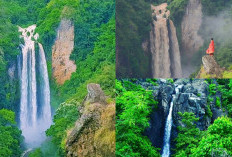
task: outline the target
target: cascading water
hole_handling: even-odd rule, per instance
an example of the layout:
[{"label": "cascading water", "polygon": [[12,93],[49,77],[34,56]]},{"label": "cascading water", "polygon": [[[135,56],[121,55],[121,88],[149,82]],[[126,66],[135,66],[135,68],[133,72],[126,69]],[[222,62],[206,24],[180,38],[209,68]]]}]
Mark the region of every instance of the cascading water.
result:
[{"label": "cascading water", "polygon": [[[19,32],[23,33],[20,37],[24,39],[24,44],[20,45],[21,49],[21,53],[18,57],[18,70],[19,70],[18,74],[21,81],[21,87],[20,85],[21,90],[20,109],[20,128],[25,139],[25,143],[27,147],[36,147],[40,145],[46,138],[45,131],[48,129],[52,122],[50,102],[50,91],[46,60],[43,48],[43,46],[39,43],[37,41],[39,35],[34,33],[36,25],[32,25],[27,28],[23,28],[19,27]],[[39,46],[39,55],[37,55],[35,50],[37,42]],[[39,63],[38,65],[35,63]]]},{"label": "cascading water", "polygon": [[165,128],[164,143],[162,157],[169,157],[170,155],[170,139],[171,135],[172,123],[172,112],[173,108],[174,100],[179,93],[179,92],[183,85],[178,85],[177,87],[176,85],[175,91],[176,93],[172,95],[172,100],[170,106],[169,112],[166,122]]}]

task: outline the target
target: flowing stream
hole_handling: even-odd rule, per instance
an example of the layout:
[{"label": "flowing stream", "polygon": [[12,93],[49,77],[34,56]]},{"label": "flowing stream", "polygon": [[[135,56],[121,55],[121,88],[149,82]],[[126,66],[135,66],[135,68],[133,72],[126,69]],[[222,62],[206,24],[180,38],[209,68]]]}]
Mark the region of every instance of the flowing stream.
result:
[{"label": "flowing stream", "polygon": [[[50,91],[48,74],[47,69],[47,65],[44,51],[43,47],[40,43],[36,42],[39,37],[38,33],[35,34],[36,25],[32,25],[27,28],[23,28],[19,27],[19,32],[23,33],[20,37],[24,39],[24,44],[20,45],[21,49],[21,53],[18,57],[18,74],[21,81],[20,88],[21,88],[20,111],[20,128],[25,139],[25,143],[27,147],[32,148],[39,146],[46,138],[45,132],[50,126],[52,122],[50,102]],[[37,52],[36,50],[40,50]]]},{"label": "flowing stream", "polygon": [[162,157],[169,157],[170,155],[170,139],[171,135],[172,123],[172,114],[174,101],[176,97],[176,95],[177,97],[179,93],[181,88],[182,88],[183,85],[180,85],[176,86],[175,90],[175,94],[172,95],[172,100],[170,106],[169,112],[166,122],[165,129],[164,140],[164,144],[163,148]]}]

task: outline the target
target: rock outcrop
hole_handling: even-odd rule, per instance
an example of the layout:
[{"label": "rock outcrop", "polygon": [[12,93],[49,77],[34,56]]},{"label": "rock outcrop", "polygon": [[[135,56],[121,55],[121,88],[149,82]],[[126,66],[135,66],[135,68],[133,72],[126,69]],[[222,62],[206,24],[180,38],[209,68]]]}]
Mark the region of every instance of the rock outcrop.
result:
[{"label": "rock outcrop", "polygon": [[80,114],[80,118],[76,122],[75,127],[71,131],[71,132],[68,136],[66,144],[67,157],[79,157],[94,156],[96,157],[115,156],[115,104],[107,104],[105,98],[106,98],[102,90],[98,84],[90,84],[87,86],[88,94],[82,104],[79,108]]},{"label": "rock outcrop", "polygon": [[[176,29],[173,23],[169,18],[170,12],[167,8],[167,3],[163,3],[162,5],[156,6],[151,5],[153,22],[152,23],[152,29],[150,33],[150,49],[152,56],[152,74],[154,78],[169,78],[171,77],[178,78],[182,76],[182,71],[181,67],[180,54],[178,42],[176,34]],[[143,49],[145,49],[145,44],[143,44]]]},{"label": "rock outcrop", "polygon": [[52,68],[53,76],[56,80],[58,84],[63,84],[65,81],[70,79],[72,73],[76,71],[76,66],[74,62],[69,59],[74,47],[74,26],[72,21],[66,19],[62,19],[58,28],[57,33],[57,37],[52,49]]},{"label": "rock outcrop", "polygon": [[[143,88],[148,89],[153,91],[154,99],[158,101],[158,109],[154,109],[150,116],[150,126],[146,129],[145,134],[150,139],[154,146],[162,148],[163,144],[164,130],[167,116],[169,112],[170,104],[173,98],[173,111],[172,115],[173,119],[173,124],[172,128],[171,139],[176,138],[178,133],[177,127],[182,125],[181,118],[178,114],[178,112],[192,112],[200,119],[196,124],[200,130],[206,130],[211,123],[217,118],[221,116],[228,114],[216,105],[216,101],[217,97],[221,99],[221,94],[217,90],[216,94],[211,96],[213,100],[212,102],[208,102],[209,90],[209,84],[203,79],[196,79],[192,80],[188,79],[176,79],[173,84],[165,80],[158,80],[158,86],[154,86],[142,80],[138,81],[137,83],[142,85]],[[179,93],[176,93],[175,88],[180,87]],[[212,116],[210,116],[210,111],[212,112]],[[173,143],[170,145],[174,145]]]},{"label": "rock outcrop", "polygon": [[182,53],[185,53],[186,55],[191,57],[194,53],[198,51],[201,46],[202,46],[204,41],[203,41],[202,37],[198,34],[198,32],[202,23],[202,19],[203,17],[201,0],[189,0],[188,4],[186,8],[185,14],[182,21],[181,25],[182,41]]},{"label": "rock outcrop", "polygon": [[202,57],[202,60],[203,66],[199,72],[197,76],[197,78],[203,78],[207,77],[214,78],[221,78],[222,76],[222,74],[224,70],[224,68],[221,68],[217,62],[216,61],[214,56],[213,56],[206,55]]}]

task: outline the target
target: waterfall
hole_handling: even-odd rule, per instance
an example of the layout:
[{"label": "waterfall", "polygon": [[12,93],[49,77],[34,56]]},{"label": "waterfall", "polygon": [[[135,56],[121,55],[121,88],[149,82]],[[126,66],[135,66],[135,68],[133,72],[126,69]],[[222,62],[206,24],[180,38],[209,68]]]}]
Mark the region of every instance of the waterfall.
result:
[{"label": "waterfall", "polygon": [[183,85],[180,85],[176,86],[175,90],[175,94],[172,95],[172,100],[170,106],[169,112],[166,122],[165,128],[164,143],[162,157],[169,157],[170,155],[170,139],[171,135],[172,123],[172,114],[174,101],[176,97],[176,95],[177,97],[179,93],[181,88],[183,87]]},{"label": "waterfall", "polygon": [[164,143],[164,144],[163,150],[162,157],[169,157],[170,153],[170,138],[171,134],[172,122],[172,117],[173,103],[173,99],[172,102],[171,102],[168,116],[165,127]]},{"label": "waterfall", "polygon": [[[51,114],[50,101],[50,92],[48,75],[47,68],[46,60],[43,48],[41,44],[37,42],[39,36],[37,33],[35,34],[36,25],[32,25],[27,28],[23,28],[19,27],[19,32],[23,33],[20,37],[24,39],[24,44],[20,45],[21,49],[21,53],[18,57],[18,71],[19,79],[21,79],[21,83],[20,87],[21,91],[20,108],[20,128],[25,139],[25,143],[27,147],[35,147],[40,145],[46,138],[45,131],[48,129],[52,122]],[[36,44],[38,43],[39,47],[39,58],[37,62]],[[41,80],[39,77],[37,76],[41,76]],[[39,63],[38,65],[35,63]],[[37,90],[40,89],[40,91]]]},{"label": "waterfall", "polygon": [[182,76],[182,72],[180,54],[179,46],[176,34],[176,29],[173,23],[169,18],[170,14],[170,12],[167,8],[168,4],[164,3],[158,6],[151,5],[152,15],[153,18],[152,23],[152,29],[150,33],[150,48],[152,56],[152,74],[153,78],[171,78],[169,77],[179,78]]}]

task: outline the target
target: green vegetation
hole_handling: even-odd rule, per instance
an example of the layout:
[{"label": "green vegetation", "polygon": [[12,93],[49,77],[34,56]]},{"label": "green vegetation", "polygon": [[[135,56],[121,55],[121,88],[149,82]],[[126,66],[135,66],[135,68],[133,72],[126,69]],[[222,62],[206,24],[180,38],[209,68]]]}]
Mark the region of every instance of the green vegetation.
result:
[{"label": "green vegetation", "polygon": [[206,108],[206,115],[210,117],[214,116],[213,115],[213,113],[212,113],[210,105],[207,105]]},{"label": "green vegetation", "polygon": [[17,128],[15,120],[15,113],[9,110],[3,109],[1,109],[0,112],[0,156],[3,157],[11,157],[20,156],[22,152],[20,145],[22,141],[21,131]]},{"label": "green vegetation", "polygon": [[216,105],[219,109],[221,106],[221,102],[219,97],[216,97]]},{"label": "green vegetation", "polygon": [[117,26],[116,32],[117,48],[118,52],[117,57],[118,62],[117,67],[117,77],[132,77],[136,78],[137,77],[141,77],[145,78],[150,76],[150,54],[142,49],[142,43],[148,39],[149,35],[151,19],[150,3],[145,0],[136,1],[136,3],[133,1],[117,0],[116,5],[116,10],[117,14],[116,19],[116,28]]},{"label": "green vegetation", "polygon": [[166,80],[168,81],[168,82],[172,84],[174,84],[174,80],[170,78]]},{"label": "green vegetation", "polygon": [[52,137],[52,141],[58,148],[59,154],[62,156],[66,155],[65,154],[65,149],[64,151],[65,145],[65,144],[63,140],[66,138],[66,130],[73,126],[78,117],[78,112],[77,110],[78,102],[73,101],[68,104],[64,103],[60,105],[58,109],[57,108],[56,113],[53,119],[54,123],[46,132],[47,135]]},{"label": "green vegetation", "polygon": [[180,24],[182,20],[183,16],[185,12],[185,8],[188,2],[188,0],[167,0],[168,4],[169,4],[168,8],[170,11],[171,15],[171,19],[175,21],[174,22],[175,24],[180,26]]},{"label": "green vegetation", "polygon": [[144,89],[140,86],[133,83],[129,81],[116,81],[116,95],[117,99],[116,108],[117,113],[116,114],[117,119],[116,120],[116,142],[117,140],[116,149],[116,156],[120,157],[129,156],[143,157],[152,156],[156,157],[160,156],[157,148],[153,147],[151,143],[147,137],[142,135],[143,131],[149,126],[149,114],[151,113],[152,109],[157,107],[157,102],[153,98],[152,92]]},{"label": "green vegetation", "polygon": [[194,157],[202,157],[211,156],[213,153],[214,155],[215,156],[231,156],[232,154],[232,144],[231,140],[232,136],[232,121],[230,118],[226,117],[223,117],[219,118],[210,126],[209,127],[205,134],[200,141],[196,147],[191,150],[192,154],[189,156]]},{"label": "green vegetation", "polygon": [[178,157],[189,156],[191,153],[191,149],[197,146],[201,137],[200,131],[197,127],[195,123],[196,122],[200,119],[198,118],[196,118],[194,114],[194,113],[189,112],[191,113],[186,112],[184,113],[178,112],[179,116],[181,116],[184,126],[178,126],[178,135],[176,139],[175,138],[176,143],[175,147],[175,156]]},{"label": "green vegetation", "polygon": [[136,3],[133,1],[118,0],[116,3],[116,9],[117,15],[116,19],[117,49],[117,78],[123,78],[127,77],[132,78],[144,78],[151,77],[151,55],[149,51],[142,48],[142,43],[149,44],[149,35],[151,28],[151,24],[152,18],[151,13],[150,4],[158,5],[162,3],[167,2],[169,6],[168,7],[171,13],[171,18],[174,22],[177,29],[177,34],[179,41],[181,36],[180,29],[181,21],[185,11],[185,7],[187,4],[188,0],[144,0],[136,1]]},{"label": "green vegetation", "polygon": [[[177,137],[170,143],[173,144],[173,156],[178,157],[182,157],[186,156],[193,157],[207,157],[212,155],[215,156],[231,156],[232,150],[231,132],[232,122],[231,116],[232,106],[232,80],[216,79],[205,80],[209,87],[207,92],[208,94],[207,103],[205,107],[205,117],[197,116],[191,112],[177,113],[180,117],[177,128],[178,132]],[[152,146],[148,138],[144,136],[145,129],[151,127],[149,123],[151,112],[157,109],[157,102],[153,96],[152,92],[149,88],[145,89],[139,84],[141,80],[133,79],[124,79],[122,80],[116,80],[116,106],[117,110],[116,117],[116,138],[117,142],[116,149],[116,156],[160,156],[159,148]],[[200,131],[199,121],[205,120],[213,117],[212,107],[215,108],[215,106],[226,114],[228,111],[228,115],[224,117],[220,117],[215,120],[204,130]],[[153,86],[153,80],[157,84],[157,80],[147,79],[145,80]],[[200,96],[199,93],[196,95]],[[166,83],[170,85],[169,82]]]},{"label": "green vegetation", "polygon": [[147,79],[145,80],[155,86],[159,85],[156,83],[157,79]]},{"label": "green vegetation", "polygon": [[226,109],[227,109],[229,115],[232,116],[232,112],[230,111],[232,111],[231,107],[232,101],[232,80],[230,79],[220,79],[216,81],[220,84],[219,85],[218,90],[220,91],[222,95],[221,100],[222,104],[220,105],[225,108]]},{"label": "green vegetation", "polygon": [[29,157],[43,157],[43,153],[42,153],[41,149],[38,148],[36,149],[31,153],[30,152]]},{"label": "green vegetation", "polygon": [[230,0],[222,0],[218,1],[212,0],[202,0],[203,9],[204,13],[206,13],[208,15],[217,15],[217,13],[223,10],[227,7],[230,7],[230,5],[232,1]]},{"label": "green vegetation", "polygon": [[[36,32],[40,34],[39,42],[42,43],[46,53],[47,63],[51,89],[51,104],[53,108],[58,109],[53,119],[54,123],[46,133],[51,139],[42,144],[41,148],[35,149],[29,156],[65,156],[65,152],[64,148],[67,132],[78,118],[78,112],[77,107],[83,100],[87,93],[86,87],[88,83],[99,83],[109,99],[106,101],[114,101],[115,67],[115,1],[111,0],[57,0],[0,0],[1,9],[0,14],[0,73],[1,77],[0,82],[0,109],[4,108],[11,109],[18,114],[20,97],[19,88],[19,81],[16,76],[11,80],[7,74],[8,68],[16,64],[17,56],[20,52],[19,46],[22,41],[19,37],[17,26],[26,27],[33,24],[37,25]],[[52,47],[57,35],[56,31],[60,23],[61,19],[70,19],[73,23],[75,28],[74,49],[70,58],[77,64],[77,70],[72,75],[71,79],[67,81],[62,85],[57,85],[56,81],[52,78]],[[1,150],[0,156],[20,156],[22,151],[20,145],[22,145],[21,132],[14,131],[14,135],[9,128],[17,129],[15,123],[8,124],[0,129],[2,140],[7,143],[2,146],[2,141],[0,142]],[[8,129],[10,133],[6,132],[1,129]],[[13,142],[11,136],[15,137]]]},{"label": "green vegetation", "polygon": [[87,84],[92,82],[99,83],[104,91],[105,91],[106,95],[111,95],[109,96],[114,97],[114,93],[113,91],[114,87],[115,69],[115,21],[113,16],[112,18],[107,24],[103,24],[99,30],[101,34],[96,41],[94,47],[93,51],[86,58],[86,59],[77,63],[77,72],[73,73],[71,79],[65,82],[65,84],[60,87],[58,87],[59,93],[64,99],[77,98],[80,102],[85,96],[87,94],[86,87]]},{"label": "green vegetation", "polygon": [[209,127],[206,131],[201,131],[195,126],[194,122],[198,121],[198,118],[195,118],[194,114],[192,113],[185,112],[184,114],[180,113],[181,117],[182,117],[182,121],[185,125],[184,127],[182,126],[178,127],[179,133],[178,132],[178,137],[175,139],[176,143],[175,155],[174,156],[180,157],[184,156],[197,157],[207,157],[212,155],[213,153],[213,156],[231,156],[232,152],[231,132],[232,126],[232,122],[231,118],[225,117],[221,117],[214,121],[215,122],[211,125]]}]

